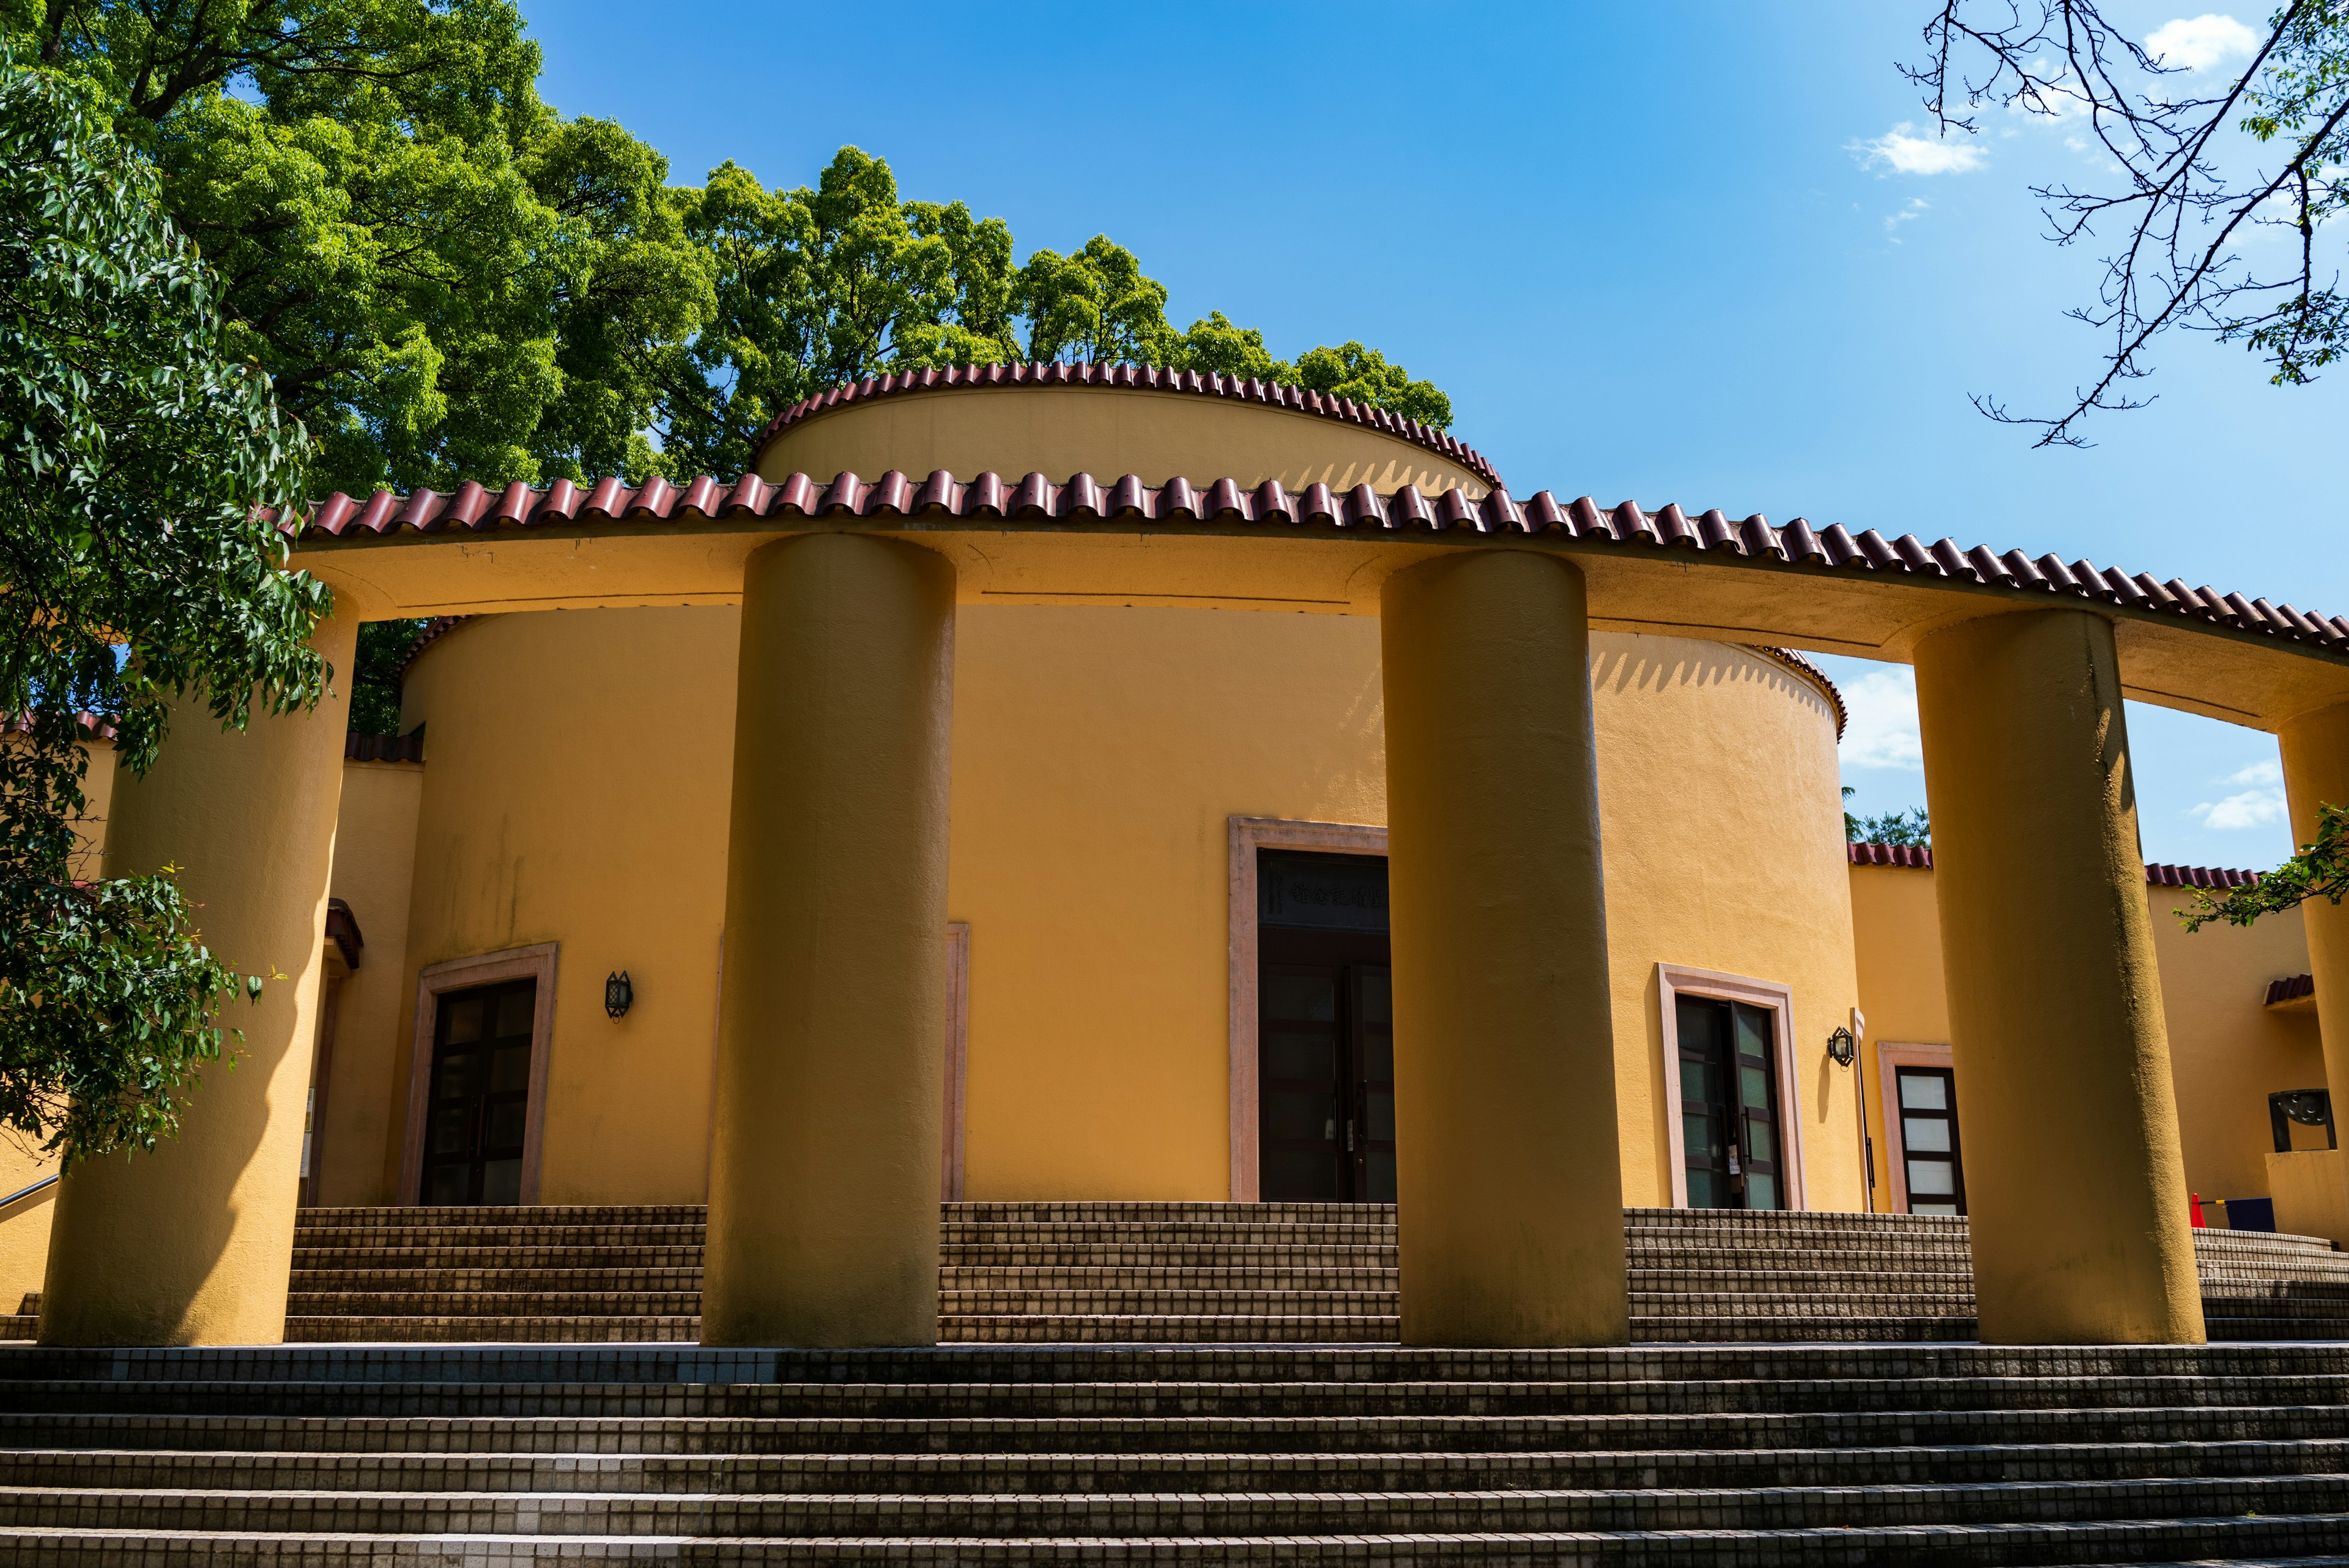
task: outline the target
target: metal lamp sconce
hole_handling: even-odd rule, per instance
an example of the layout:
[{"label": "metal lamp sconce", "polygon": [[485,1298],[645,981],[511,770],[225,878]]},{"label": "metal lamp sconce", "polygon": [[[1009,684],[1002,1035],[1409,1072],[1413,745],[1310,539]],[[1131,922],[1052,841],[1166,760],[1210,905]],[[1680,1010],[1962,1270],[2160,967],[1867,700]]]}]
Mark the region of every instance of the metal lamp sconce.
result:
[{"label": "metal lamp sconce", "polygon": [[607,978],[605,993],[605,1006],[608,1016],[615,1020],[620,1019],[630,1010],[634,998],[634,989],[628,973],[623,971],[614,972]]},{"label": "metal lamp sconce", "polygon": [[1831,1060],[1839,1066],[1849,1068],[1855,1061],[1857,1054],[1857,1042],[1850,1029],[1839,1026],[1827,1037],[1827,1053]]}]

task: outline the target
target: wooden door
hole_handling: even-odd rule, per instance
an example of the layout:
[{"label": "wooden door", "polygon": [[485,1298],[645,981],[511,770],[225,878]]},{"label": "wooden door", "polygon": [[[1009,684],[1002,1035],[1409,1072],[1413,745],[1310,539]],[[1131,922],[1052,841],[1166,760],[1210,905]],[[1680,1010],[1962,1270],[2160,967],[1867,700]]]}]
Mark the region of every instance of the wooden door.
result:
[{"label": "wooden door", "polygon": [[1773,1012],[1769,1009],[1721,999],[1682,995],[1674,999],[1681,1079],[1684,1163],[1689,1207],[1775,1210],[1785,1207],[1783,1133],[1775,1083]]},{"label": "wooden door", "polygon": [[536,981],[526,979],[440,994],[437,999],[431,1076],[419,1202],[432,1206],[520,1203],[531,1073]]}]

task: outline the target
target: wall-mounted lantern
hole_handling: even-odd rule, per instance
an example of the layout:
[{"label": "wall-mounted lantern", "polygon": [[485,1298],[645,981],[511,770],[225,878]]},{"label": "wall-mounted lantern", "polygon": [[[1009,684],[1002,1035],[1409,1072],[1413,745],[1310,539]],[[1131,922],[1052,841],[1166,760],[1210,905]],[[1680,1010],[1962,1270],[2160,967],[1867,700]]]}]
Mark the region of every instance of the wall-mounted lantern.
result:
[{"label": "wall-mounted lantern", "polygon": [[1848,1028],[1838,1026],[1829,1036],[1827,1042],[1827,1054],[1839,1066],[1849,1068],[1857,1059],[1857,1043],[1854,1035]]},{"label": "wall-mounted lantern", "polygon": [[605,986],[605,1005],[608,1016],[616,1021],[628,1012],[635,992],[627,971],[614,971],[607,979]]}]

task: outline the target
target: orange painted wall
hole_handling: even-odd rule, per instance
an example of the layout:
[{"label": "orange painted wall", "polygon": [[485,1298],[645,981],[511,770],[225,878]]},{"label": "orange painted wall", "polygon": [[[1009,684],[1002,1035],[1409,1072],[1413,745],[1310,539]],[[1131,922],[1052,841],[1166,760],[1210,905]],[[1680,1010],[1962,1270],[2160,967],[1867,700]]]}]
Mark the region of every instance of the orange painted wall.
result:
[{"label": "orange painted wall", "polygon": [[1671,1201],[1667,1117],[1680,1113],[1666,1096],[1657,964],[1665,962],[1783,984],[1792,989],[1794,1070],[1809,1208],[1857,1209],[1862,1194],[1851,1070],[1833,1067],[1824,1051],[1828,1032],[1846,1022],[1857,997],[1837,770],[1835,713],[1819,688],[1775,661],[1733,646],[1675,639],[1600,633],[1591,639],[1625,1203],[1661,1206]]},{"label": "orange painted wall", "polygon": [[[1370,618],[1162,608],[967,606],[958,617],[949,914],[971,926],[966,1163],[968,1196],[1220,1199],[1228,1193],[1227,819],[1234,815],[1383,824],[1384,774],[1378,628]],[[730,749],[736,611],[671,608],[512,615],[460,627],[411,666],[404,723],[428,723],[401,984],[344,1014],[352,1034],[385,1043],[366,1054],[383,1119],[365,1126],[337,1084],[327,1162],[336,1194],[391,1193],[398,1161],[419,966],[545,940],[562,943],[541,1198],[547,1201],[691,1201],[703,1192]],[[1847,1075],[1824,1070],[1823,1039],[1854,998],[1830,707],[1814,684],[1758,654],[1677,639],[1602,635],[1594,642],[1628,1197],[1648,1203],[1668,1191],[1654,965],[1667,960],[1793,985],[1812,1204],[1855,1207],[1859,1195]],[[638,983],[637,1008],[616,1025],[599,1010],[604,973],[625,966]]]},{"label": "orange painted wall", "polygon": [[[2250,929],[2213,925],[2189,935],[2175,917],[2187,899],[2183,888],[2147,888],[2189,1187],[2208,1198],[2269,1196],[2268,1156],[2273,1151],[2266,1096],[2271,1091],[2325,1086],[2325,1077],[2314,1012],[2267,1010],[2261,1002],[2268,981],[2307,971],[2306,937],[2297,911],[2267,918]],[[1878,1208],[1889,1208],[1886,1136],[1873,1047],[1878,1042],[1945,1044],[1949,1039],[1932,871],[1892,867],[1852,867],[1849,871],[1862,1007],[1868,1018],[1871,1131],[1877,1141]],[[2300,1137],[2322,1147],[2322,1132],[2301,1128]]]},{"label": "orange painted wall", "polygon": [[[379,1190],[392,1191],[399,1168],[414,1025],[416,970],[431,963],[543,942],[560,942],[539,1199],[549,1203],[698,1201],[704,1196],[739,611],[709,608],[533,613],[488,618],[460,626],[413,662],[403,688],[403,730],[428,724],[405,966],[394,1040]],[[629,970],[637,999],[625,1020],[607,1019],[601,1004],[607,972]]]},{"label": "orange painted wall", "polygon": [[329,893],[349,905],[363,939],[359,965],[340,982],[325,1114],[314,1123],[320,1134],[315,1174],[317,1202],[326,1205],[380,1204],[394,1200],[381,1158],[395,1106],[399,1101],[394,1075],[399,1054],[397,1032],[404,1001],[413,989],[414,971],[406,959],[418,817],[426,770],[415,763],[346,762]]}]

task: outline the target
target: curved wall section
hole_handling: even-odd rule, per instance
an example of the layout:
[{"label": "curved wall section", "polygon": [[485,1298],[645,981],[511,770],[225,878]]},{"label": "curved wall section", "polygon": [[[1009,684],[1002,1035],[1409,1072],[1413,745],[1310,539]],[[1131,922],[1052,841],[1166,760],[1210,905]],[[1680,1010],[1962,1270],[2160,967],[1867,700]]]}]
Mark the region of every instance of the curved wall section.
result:
[{"label": "curved wall section", "polygon": [[795,471],[825,477],[848,471],[870,481],[894,469],[917,480],[941,468],[965,479],[990,471],[1014,483],[1032,471],[1058,482],[1085,472],[1104,482],[1130,472],[1154,485],[1178,476],[1201,480],[1229,477],[1247,487],[1271,478],[1294,490],[1319,482],[1338,491],[1366,483],[1383,493],[1408,483],[1433,495],[1457,487],[1474,500],[1492,487],[1468,466],[1403,438],[1315,414],[1192,394],[1097,387],[1008,386],[914,392],[841,404],[791,423],[771,438],[758,457],[758,472],[771,482]]},{"label": "curved wall section", "polygon": [[[1382,826],[1387,813],[1379,625],[1370,618],[1094,607],[964,606],[957,628],[948,918],[969,927],[965,1155],[968,1198],[1222,1199],[1230,1192],[1230,818],[1239,816]],[[435,643],[408,671],[406,724],[429,723],[403,994],[387,1165],[398,1171],[418,967],[544,942],[561,943],[540,1194],[543,1202],[693,1202],[704,1193],[738,649],[737,611],[700,608],[538,612],[470,622]],[[1785,987],[1794,1000],[1797,1088],[1812,1207],[1858,1205],[1851,1075],[1824,1066],[1823,1040],[1855,1001],[1830,701],[1812,681],[1772,659],[1719,644],[1605,633],[1592,639],[1618,1078],[1628,1202],[1669,1200],[1657,964],[1724,971]],[[603,1015],[603,979],[628,969],[638,998],[625,1021]],[[1485,800],[1461,808],[1526,814],[1543,802]]]},{"label": "curved wall section", "polygon": [[1857,996],[1833,703],[1816,683],[1775,660],[1728,644],[1630,634],[1592,636],[1594,691],[1626,1204],[1671,1203],[1671,1120],[1680,1114],[1667,1092],[1659,964],[1728,974],[1787,988],[1792,1009],[1791,1060],[1810,1209],[1859,1209],[1863,1197],[1854,1073],[1826,1060],[1826,1036],[1848,1020]]},{"label": "curved wall section", "polygon": [[[399,1189],[419,968],[544,943],[559,943],[538,1196],[541,1202],[698,1203],[706,1190],[709,1112],[726,857],[739,609],[725,607],[540,612],[481,618],[456,628],[409,665],[403,684],[403,730],[428,726],[395,1062],[385,1185],[398,1202],[416,1197]],[[625,1019],[605,1016],[605,975],[628,971],[636,997]]]}]

